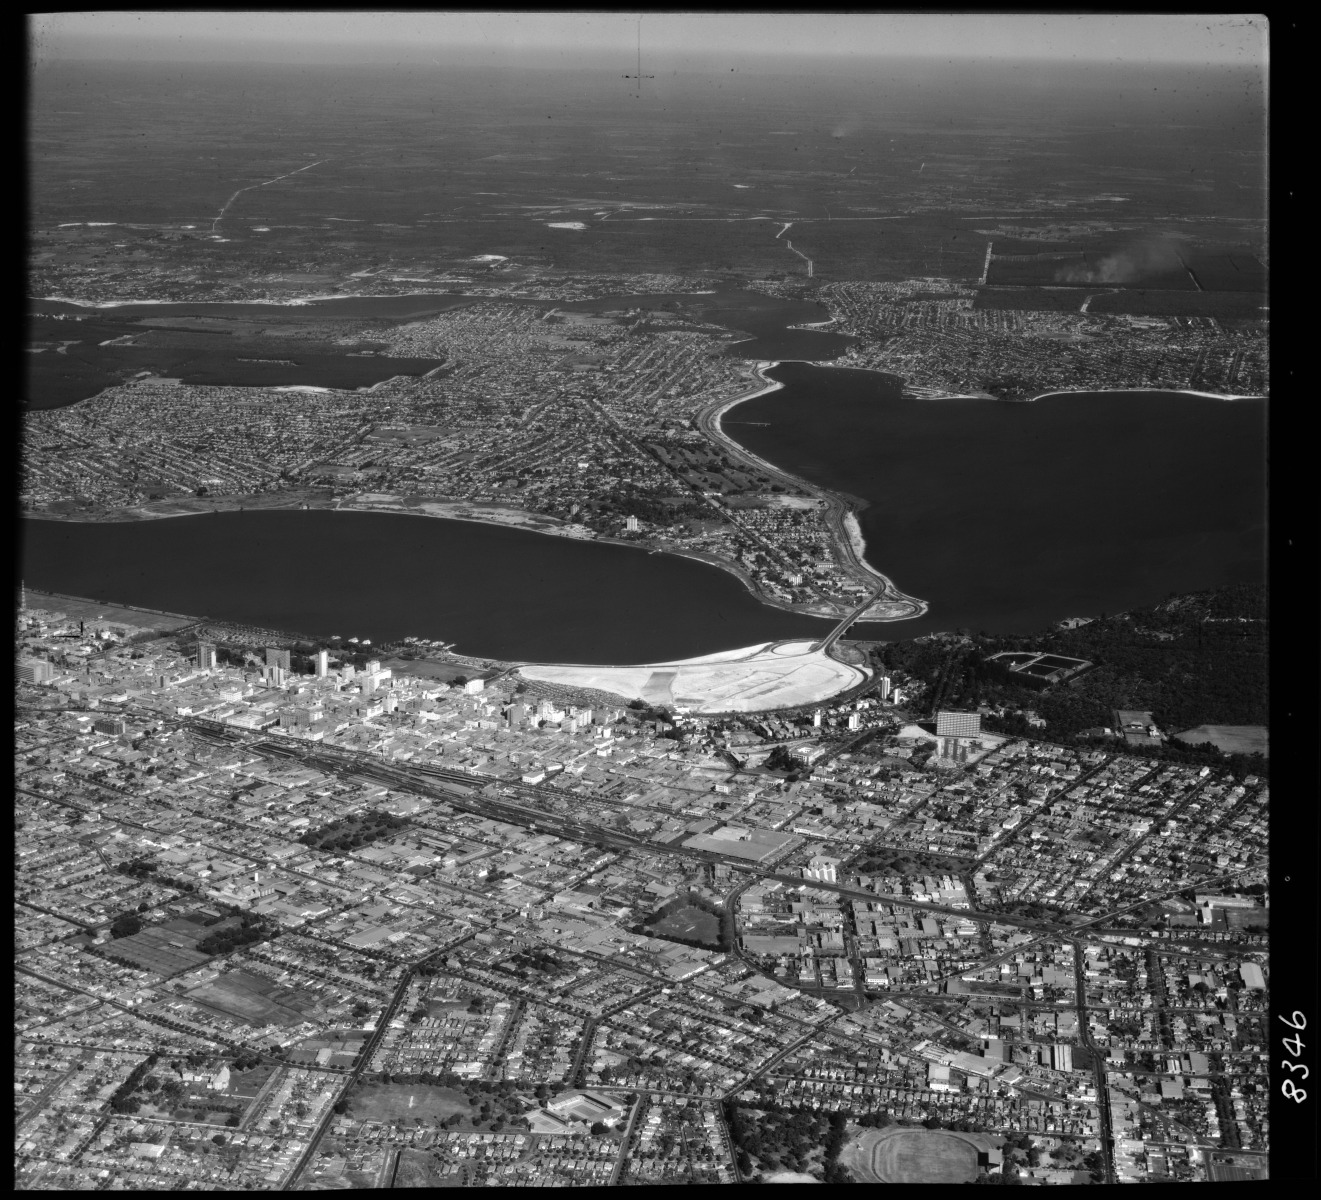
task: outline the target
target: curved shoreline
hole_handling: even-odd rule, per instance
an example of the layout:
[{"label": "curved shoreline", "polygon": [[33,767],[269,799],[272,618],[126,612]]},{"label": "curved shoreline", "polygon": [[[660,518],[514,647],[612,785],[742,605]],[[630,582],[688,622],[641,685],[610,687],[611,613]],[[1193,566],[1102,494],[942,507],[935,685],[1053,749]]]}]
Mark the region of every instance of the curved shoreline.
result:
[{"label": "curved shoreline", "polygon": [[929,607],[927,601],[902,593],[890,579],[865,559],[866,544],[856,513],[866,504],[804,480],[753,453],[729,435],[722,427],[721,417],[741,403],[782,389],[785,385],[767,378],[765,373],[779,365],[782,360],[761,360],[754,365],[753,372],[766,386],[730,399],[720,401],[699,411],[695,421],[703,431],[730,450],[772,476],[814,496],[826,505],[826,521],[835,535],[834,541],[846,565],[867,578],[869,586],[881,585],[883,595],[858,621],[865,623],[885,623],[912,619],[925,615]]},{"label": "curved shoreline", "polygon": [[154,306],[244,305],[249,304],[276,307],[300,307],[334,300],[384,299],[448,297],[484,299],[498,299],[499,297],[472,296],[468,293],[448,292],[412,292],[384,294],[366,293],[341,293],[300,297],[284,300],[263,299],[259,298],[239,300],[223,299],[181,300],[127,300],[89,301],[60,296],[32,297],[30,301],[68,304],[76,307],[92,309],[111,309],[123,307]]},{"label": "curved shoreline", "polygon": [[1269,400],[1268,395],[1256,394],[1230,394],[1207,392],[1191,389],[1161,388],[1088,388],[1058,390],[1041,393],[1021,402],[1031,402],[1055,396],[1065,396],[1082,393],[1089,394],[1137,394],[1156,393],[1168,395],[1182,395],[1226,401],[1243,400]]},{"label": "curved shoreline", "polygon": [[[888,623],[918,618],[928,613],[928,602],[901,592],[890,578],[867,561],[867,545],[858,517],[868,501],[808,482],[750,451],[724,430],[721,419],[738,405],[785,387],[765,374],[785,362],[801,361],[816,367],[868,371],[894,378],[891,372],[834,360],[751,360],[751,374],[764,385],[698,409],[693,418],[698,428],[723,449],[799,493],[815,497],[824,508],[823,516],[843,572],[870,589],[881,588],[877,599],[859,620],[864,623]],[[673,554],[722,569],[738,578],[760,603],[787,612],[824,619],[842,617],[850,601],[826,597],[802,607],[768,594],[755,578],[735,562],[710,553],[672,545],[631,541],[609,536],[575,537],[567,524],[539,520],[502,520],[492,514],[439,512],[408,506],[393,497],[378,504],[351,499],[314,504],[317,509],[389,513],[466,521],[543,534]],[[503,298],[457,291],[410,292],[382,294],[336,293],[279,299],[225,300],[77,300],[59,295],[33,298],[93,310],[138,306],[261,305],[271,307],[305,307],[332,301],[409,299],[421,302],[433,299],[478,300]],[[1047,391],[1013,402],[1022,403],[1082,393],[1141,394],[1146,392],[1227,400],[1268,399],[1264,396],[1225,394],[1187,389],[1149,388],[1078,388]],[[987,393],[947,392],[901,381],[905,399],[1000,399]],[[124,520],[143,520],[241,510],[243,505],[199,511],[155,512],[141,508],[124,510]],[[291,498],[288,504],[263,504],[252,511],[293,511],[303,501]],[[784,327],[806,330],[838,325],[835,317]],[[332,391],[309,385],[286,385],[272,390],[296,392]],[[84,517],[35,513],[29,519],[85,521]],[[435,503],[469,507],[472,501],[455,500]],[[753,334],[728,349],[757,340]],[[520,509],[510,509],[531,518],[539,516]],[[387,380],[356,391],[372,391]],[[680,294],[697,296],[715,294],[710,291]]]}]

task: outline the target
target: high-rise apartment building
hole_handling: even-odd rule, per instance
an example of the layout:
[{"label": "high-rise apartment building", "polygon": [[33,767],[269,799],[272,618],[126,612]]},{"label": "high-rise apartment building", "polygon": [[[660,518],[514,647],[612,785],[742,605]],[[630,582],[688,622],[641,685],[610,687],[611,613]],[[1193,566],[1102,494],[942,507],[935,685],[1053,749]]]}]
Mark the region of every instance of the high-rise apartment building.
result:
[{"label": "high-rise apartment building", "polygon": [[205,670],[215,669],[216,663],[216,648],[214,644],[198,641],[196,649],[196,663],[199,668]]},{"label": "high-rise apartment building", "polygon": [[937,715],[936,731],[939,757],[957,762],[967,762],[968,742],[980,736],[980,714],[957,711],[939,711]]},{"label": "high-rise apartment building", "polygon": [[938,711],[937,716],[936,737],[976,738],[980,736],[980,714],[957,711]]},{"label": "high-rise apartment building", "polygon": [[315,673],[318,678],[322,678],[326,677],[329,671],[329,655],[327,650],[321,648],[316,654],[314,659],[315,669]]}]

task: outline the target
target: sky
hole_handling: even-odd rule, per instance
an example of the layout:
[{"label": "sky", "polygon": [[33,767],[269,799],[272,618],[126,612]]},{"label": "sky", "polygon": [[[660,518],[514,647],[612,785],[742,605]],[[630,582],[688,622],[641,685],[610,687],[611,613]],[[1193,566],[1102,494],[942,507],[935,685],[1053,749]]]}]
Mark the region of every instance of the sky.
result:
[{"label": "sky", "polygon": [[238,59],[293,62],[416,61],[458,55],[477,63],[534,57],[545,67],[636,58],[640,27],[644,65],[667,68],[686,59],[723,58],[752,65],[759,56],[836,57],[855,60],[885,57],[1017,59],[1265,65],[1268,20],[1255,14],[947,14],[592,12],[502,12],[194,11],[169,12],[75,12],[31,16],[29,30],[34,61],[98,58],[189,61]]}]

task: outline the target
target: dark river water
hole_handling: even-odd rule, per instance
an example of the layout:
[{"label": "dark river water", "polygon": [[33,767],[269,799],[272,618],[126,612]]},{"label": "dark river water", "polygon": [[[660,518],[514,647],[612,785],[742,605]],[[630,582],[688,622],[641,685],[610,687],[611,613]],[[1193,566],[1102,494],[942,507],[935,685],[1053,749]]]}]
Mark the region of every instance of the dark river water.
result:
[{"label": "dark river water", "polygon": [[[729,434],[785,470],[867,502],[861,518],[870,563],[931,608],[920,620],[856,626],[858,636],[891,639],[956,628],[1031,633],[1065,617],[1114,612],[1188,591],[1265,577],[1266,402],[1228,402],[1164,393],[1073,394],[1019,404],[969,400],[905,401],[893,376],[789,361],[770,373],[784,388],[747,402],[725,415]],[[778,638],[819,636],[828,623],[764,607],[727,573],[688,559],[477,524],[381,514],[295,511],[217,514],[110,525],[24,521],[23,578],[33,587],[316,634],[368,637],[377,642],[410,635],[454,641],[463,652],[522,660],[627,663],[687,657]],[[604,312],[641,308],[690,314],[753,335],[728,351],[749,358],[829,360],[852,339],[788,326],[823,319],[821,306],[742,292],[695,295],[606,297],[556,307]],[[456,295],[326,300],[317,306],[346,316],[408,319],[471,301]],[[271,305],[134,305],[141,315],[270,313]]]},{"label": "dark river water", "polygon": [[1010,632],[1038,630],[1064,617],[1111,613],[1163,599],[1169,593],[1264,579],[1266,530],[1266,402],[1217,400],[1162,392],[1074,393],[1020,404],[973,400],[904,400],[894,379],[872,372],[785,363],[768,373],[786,386],[736,407],[727,414],[728,432],[751,450],[801,477],[868,501],[860,518],[870,562],[901,589],[930,603],[926,618],[885,626],[895,637],[956,628]]},{"label": "dark river water", "polygon": [[732,574],[691,559],[480,524],[390,514],[297,510],[223,513],[116,524],[24,520],[23,579],[29,587],[324,636],[365,637],[377,644],[409,635],[455,642],[460,652],[519,660],[626,664],[692,656],[782,638],[824,636],[831,623],[782,612],[759,603]]}]

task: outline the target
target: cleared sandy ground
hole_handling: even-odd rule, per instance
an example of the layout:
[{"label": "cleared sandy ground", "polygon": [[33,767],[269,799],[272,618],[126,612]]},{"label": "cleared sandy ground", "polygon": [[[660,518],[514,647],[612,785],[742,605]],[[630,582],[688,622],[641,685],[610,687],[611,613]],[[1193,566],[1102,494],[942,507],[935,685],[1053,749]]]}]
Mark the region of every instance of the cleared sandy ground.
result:
[{"label": "cleared sandy ground", "polygon": [[519,667],[520,674],[531,680],[597,689],[671,708],[680,708],[699,713],[761,711],[822,702],[869,677],[862,669],[838,662],[823,652],[812,650],[813,641],[762,644],[686,660],[629,666],[557,665],[530,664]]}]

